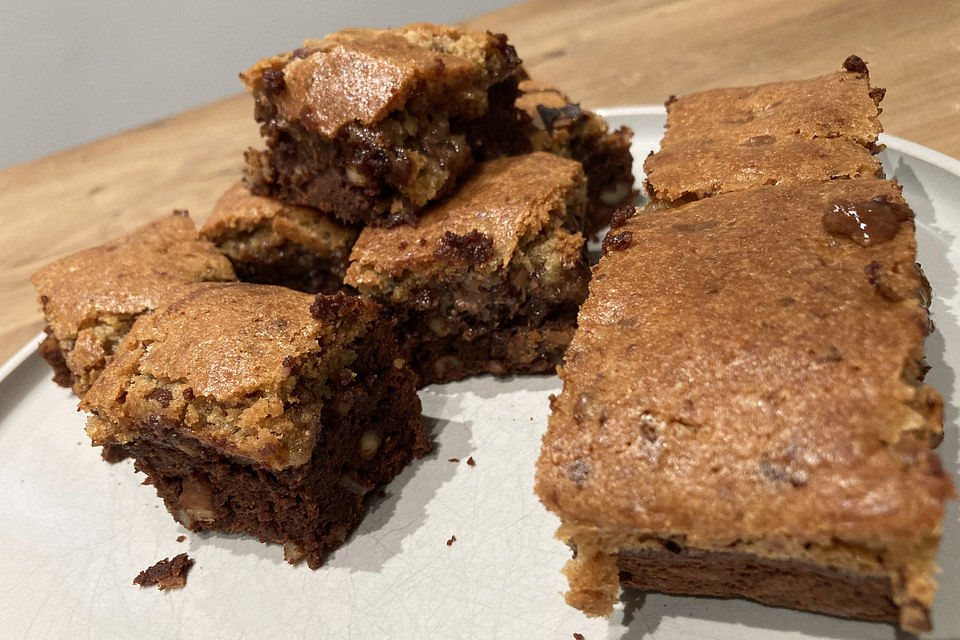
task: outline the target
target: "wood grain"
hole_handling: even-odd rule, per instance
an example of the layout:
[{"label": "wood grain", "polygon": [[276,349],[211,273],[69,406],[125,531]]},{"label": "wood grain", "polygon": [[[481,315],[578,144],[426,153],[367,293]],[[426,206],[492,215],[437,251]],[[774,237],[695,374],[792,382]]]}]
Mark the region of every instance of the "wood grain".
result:
[{"label": "wood grain", "polygon": [[[895,0],[864,2],[813,0],[801,2],[686,0],[535,0],[466,22],[469,26],[508,33],[533,76],[559,85],[577,100],[591,107],[662,102],[669,96],[708,88],[812,76],[835,69],[848,54],[856,53],[869,62],[874,83],[888,88],[883,119],[888,132],[960,157],[960,1],[928,0],[921,5]],[[197,220],[204,220],[217,197],[239,176],[243,149],[259,142],[249,97],[236,96],[150,125],[0,172],[0,362],[11,356],[42,325],[28,275],[51,260],[114,237],[174,208],[188,208]]]}]

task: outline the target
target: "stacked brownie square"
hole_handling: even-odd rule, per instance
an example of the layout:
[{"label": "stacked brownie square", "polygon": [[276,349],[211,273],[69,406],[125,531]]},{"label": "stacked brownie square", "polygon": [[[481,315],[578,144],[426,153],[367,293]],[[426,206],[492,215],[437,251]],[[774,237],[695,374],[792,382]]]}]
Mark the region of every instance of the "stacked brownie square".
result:
[{"label": "stacked brownie square", "polygon": [[956,494],[933,449],[942,437],[943,410],[940,395],[924,382],[924,339],[929,331],[929,286],[917,265],[913,215],[895,182],[883,180],[876,158],[880,90],[871,88],[865,64],[852,56],[838,73],[810,80],[705,92],[670,101],[662,149],[647,160],[647,189],[654,201],[643,211],[626,210],[616,213],[561,373],[563,392],[555,399],[537,470],[536,491],[546,506],[561,517],[558,536],[576,550],[564,571],[570,583],[566,601],[592,615],[609,615],[621,586],[670,593],[749,598],[766,604],[893,623],[913,632],[929,630],[938,547],[946,502]]},{"label": "stacked brownie square", "polygon": [[394,29],[347,29],[259,62],[241,76],[253,96],[266,148],[248,151],[244,183],[225,195],[201,233],[228,253],[242,279],[309,290],[354,289],[380,302],[397,324],[401,349],[424,384],[453,381],[478,373],[510,374],[549,372],[558,364],[569,341],[589,275],[584,237],[607,225],[613,209],[634,199],[629,129],[610,131],[601,117],[574,104],[558,90],[529,80],[506,36],[427,24],[416,24]]},{"label": "stacked brownie square", "polygon": [[561,120],[542,104],[535,122],[520,96],[521,62],[505,36],[421,23],[396,29],[347,29],[260,62],[240,76],[251,91],[266,147],[246,152],[245,176],[222,196],[199,234],[184,212],[150,224],[124,237],[52,264],[34,277],[49,328],[42,350],[60,383],[72,385],[89,417],[87,433],[111,461],[131,456],[177,521],[189,529],[240,532],[283,545],[288,561],[304,559],[314,568],[347,537],[363,517],[364,497],[430,449],[421,422],[416,386],[483,373],[549,373],[562,359],[590,278],[583,235],[604,225],[612,207],[633,197],[628,129],[609,132],[602,118],[565,101]]}]

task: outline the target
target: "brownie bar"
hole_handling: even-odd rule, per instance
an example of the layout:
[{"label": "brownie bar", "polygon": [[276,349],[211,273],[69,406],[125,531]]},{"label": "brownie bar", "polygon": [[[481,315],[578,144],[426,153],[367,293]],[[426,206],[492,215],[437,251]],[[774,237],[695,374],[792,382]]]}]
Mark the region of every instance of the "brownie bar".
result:
[{"label": "brownie bar", "polygon": [[877,136],[882,130],[879,105],[885,90],[871,87],[867,67],[857,56],[849,56],[840,72],[807,80],[772,83],[758,86],[718,89],[671,99],[667,104],[667,128],[659,151],[649,156],[644,163],[646,175],[645,187],[652,200],[668,204],[682,203],[727,192],[743,190],[763,185],[793,185],[837,179],[883,177],[882,165],[871,153],[878,151]]},{"label": "brownie bar", "polygon": [[601,116],[574,103],[558,89],[546,84],[527,79],[520,82],[516,105],[523,113],[524,131],[534,151],[545,151],[582,162],[587,179],[588,208],[585,232],[591,235],[606,226],[615,210],[632,203],[636,196],[632,168],[633,160],[630,149],[633,132],[625,125],[611,132]]},{"label": "brownie bar", "polygon": [[95,445],[114,445],[135,459],[136,470],[145,473],[175,519],[189,529],[240,532],[283,545],[288,561],[304,559],[314,569],[349,535],[363,517],[363,495],[393,478],[414,457],[421,457],[429,448],[422,427],[413,374],[400,357],[389,322],[383,320],[375,303],[342,294],[315,297],[280,287],[240,283],[186,285],[167,305],[137,321],[100,377],[80,403],[91,415],[86,429]]},{"label": "brownie bar", "polygon": [[256,99],[255,115],[266,143],[266,151],[248,151],[246,182],[254,194],[273,196],[290,203],[317,208],[346,222],[371,222],[390,225],[412,220],[422,206],[451,192],[457,178],[473,164],[471,145],[483,146],[483,134],[494,129],[470,127],[492,109],[503,109],[505,119],[513,118],[518,58],[504,36],[430,24],[416,24],[394,29],[348,29],[331,34],[322,40],[308,40],[298,50],[263,60],[240,76]]},{"label": "brownie bar", "polygon": [[306,292],[332,294],[342,289],[350,251],[359,232],[354,228],[337,222],[327,215],[313,209],[285,204],[275,199],[252,195],[241,182],[226,192],[216,204],[211,216],[201,230],[201,234],[216,245],[230,260],[241,281],[284,286]]},{"label": "brownie bar", "polygon": [[72,389],[81,398],[111,357],[116,346],[139,315],[150,312],[159,305],[172,288],[186,283],[233,280],[235,276],[228,260],[210,243],[200,238],[186,211],[176,211],[171,215],[148,224],[120,238],[56,261],[38,271],[31,277],[47,323],[45,340],[40,344],[39,353],[54,369],[54,382]]},{"label": "brownie bar", "polygon": [[581,230],[585,208],[585,180],[580,163],[542,152],[479,163],[452,196],[426,210],[415,227],[365,227],[352,251],[346,282],[382,303],[397,319],[402,351],[421,378],[421,384],[453,381],[476,373],[539,373],[551,371],[560,360],[574,330],[577,308],[585,296],[589,273]]},{"label": "brownie bar", "polygon": [[942,400],[923,380],[923,340],[929,329],[926,287],[917,266],[913,218],[895,182],[853,179],[787,187],[771,186],[714,196],[680,207],[617,215],[578,319],[579,327],[562,365],[563,392],[555,400],[537,471],[536,491],[546,506],[561,517],[560,537],[578,550],[565,572],[571,583],[567,601],[591,614],[608,615],[621,585],[668,592],[750,597],[764,602],[839,615],[898,621],[908,631],[926,630],[936,585],[934,565],[946,500],[956,495],[930,444],[942,433]]}]

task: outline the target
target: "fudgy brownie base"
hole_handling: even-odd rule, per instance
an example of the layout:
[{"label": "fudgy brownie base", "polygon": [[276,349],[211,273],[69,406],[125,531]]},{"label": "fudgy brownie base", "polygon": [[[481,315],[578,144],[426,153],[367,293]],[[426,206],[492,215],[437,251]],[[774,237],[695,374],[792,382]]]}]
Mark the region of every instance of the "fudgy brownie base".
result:
[{"label": "fudgy brownie base", "polygon": [[442,338],[415,333],[408,335],[402,345],[413,369],[420,375],[419,386],[456,381],[474,375],[489,373],[499,376],[518,374],[550,374],[562,360],[564,352],[574,333],[576,322],[576,311],[563,317],[534,326],[519,326],[493,329],[469,339],[464,335],[453,335]]},{"label": "fudgy brownie base", "polygon": [[49,326],[44,329],[46,336],[41,342],[38,348],[38,354],[49,364],[53,371],[53,381],[60,386],[68,388],[72,388],[76,378],[67,365],[64,353],[59,342],[52,330]]},{"label": "fudgy brownie base", "polygon": [[749,599],[768,605],[895,624],[899,621],[899,610],[892,598],[892,588],[889,576],[856,574],[830,567],[793,560],[770,559],[744,553],[714,552],[692,553],[678,546],[675,550],[640,549],[622,550],[619,555],[620,583],[625,587],[677,595],[694,595]]},{"label": "fudgy brownie base", "polygon": [[233,268],[241,281],[263,284],[279,285],[309,293],[333,294],[341,290],[349,291],[350,287],[342,284],[348,262],[346,255],[331,255],[321,259],[309,251],[290,243],[286,243],[267,254],[255,256],[245,256],[243,261],[232,259]]},{"label": "fudgy brownie base", "polygon": [[188,529],[240,532],[284,545],[285,558],[292,563],[304,558],[311,568],[318,568],[330,552],[341,544],[362,519],[365,494],[393,478],[414,456],[419,457],[430,449],[419,423],[420,408],[411,377],[394,364],[399,355],[385,323],[381,323],[357,342],[358,356],[351,368],[356,374],[331,381],[331,396],[324,401],[312,457],[307,464],[274,471],[226,454],[178,432],[161,420],[145,426],[144,435],[118,448],[136,459],[135,468],[145,474],[172,515]]}]

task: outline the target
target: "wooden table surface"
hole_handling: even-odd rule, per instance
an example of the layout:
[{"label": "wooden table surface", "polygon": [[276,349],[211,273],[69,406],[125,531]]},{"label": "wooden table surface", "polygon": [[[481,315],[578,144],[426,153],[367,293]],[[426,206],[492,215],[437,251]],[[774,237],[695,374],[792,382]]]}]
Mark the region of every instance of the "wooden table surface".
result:
[{"label": "wooden table surface", "polygon": [[[869,63],[874,84],[888,88],[883,117],[886,131],[960,158],[960,1],[932,0],[917,4],[895,0],[856,2],[836,0],[774,1],[766,0],[535,0],[468,21],[468,26],[508,33],[533,76],[556,84],[588,107],[663,102],[668,96],[714,87],[806,77],[833,71],[849,53],[857,53]],[[33,290],[28,281],[30,274],[49,261],[116,236],[174,208],[189,208],[198,222],[204,220],[217,197],[239,177],[243,149],[259,143],[250,97],[239,95],[124,133],[0,172],[0,363],[8,358],[42,327]],[[249,63],[274,52],[251,49]]]}]

